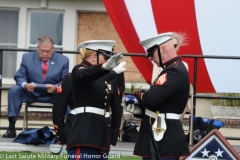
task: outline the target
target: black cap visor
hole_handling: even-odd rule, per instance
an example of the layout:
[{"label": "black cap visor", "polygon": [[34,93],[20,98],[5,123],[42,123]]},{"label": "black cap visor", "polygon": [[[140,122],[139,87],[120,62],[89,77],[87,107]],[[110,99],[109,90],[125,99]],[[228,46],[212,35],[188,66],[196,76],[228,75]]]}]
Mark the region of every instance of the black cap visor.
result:
[{"label": "black cap visor", "polygon": [[106,57],[110,58],[113,54],[111,51],[107,51],[99,49],[98,50],[97,52],[102,54]]},{"label": "black cap visor", "polygon": [[96,51],[98,53],[102,54],[103,55],[109,59],[113,54],[111,51],[108,51],[100,49],[96,50],[87,48],[85,48],[89,50]]},{"label": "black cap visor", "polygon": [[148,58],[152,56],[154,52],[158,47],[159,46],[173,39],[171,38],[169,39],[164,42],[160,44],[157,44],[153,46],[148,49],[147,48],[147,53],[146,57]]},{"label": "black cap visor", "polygon": [[158,44],[157,44],[153,46],[148,49],[147,50],[147,55],[146,56],[147,58],[152,57],[154,52],[159,46]]}]

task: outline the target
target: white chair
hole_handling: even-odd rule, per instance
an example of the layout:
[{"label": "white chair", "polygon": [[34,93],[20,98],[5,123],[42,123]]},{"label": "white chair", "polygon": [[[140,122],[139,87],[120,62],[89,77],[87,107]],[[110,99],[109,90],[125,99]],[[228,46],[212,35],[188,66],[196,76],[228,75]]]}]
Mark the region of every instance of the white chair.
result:
[{"label": "white chair", "polygon": [[22,128],[23,130],[28,129],[28,126],[42,126],[49,125],[49,122],[48,124],[46,123],[29,123],[28,120],[28,113],[34,113],[32,112],[39,113],[52,113],[53,104],[51,103],[37,102],[34,102],[30,103],[25,103],[25,108],[23,120],[23,128]]}]

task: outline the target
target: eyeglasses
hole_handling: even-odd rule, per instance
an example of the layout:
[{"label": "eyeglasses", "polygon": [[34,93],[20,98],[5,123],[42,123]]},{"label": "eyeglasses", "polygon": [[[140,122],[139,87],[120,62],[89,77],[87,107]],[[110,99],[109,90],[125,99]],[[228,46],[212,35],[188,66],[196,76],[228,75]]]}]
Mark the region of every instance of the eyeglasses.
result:
[{"label": "eyeglasses", "polygon": [[39,49],[40,54],[42,54],[47,53],[45,54],[50,55],[52,52],[52,50],[45,50]]}]

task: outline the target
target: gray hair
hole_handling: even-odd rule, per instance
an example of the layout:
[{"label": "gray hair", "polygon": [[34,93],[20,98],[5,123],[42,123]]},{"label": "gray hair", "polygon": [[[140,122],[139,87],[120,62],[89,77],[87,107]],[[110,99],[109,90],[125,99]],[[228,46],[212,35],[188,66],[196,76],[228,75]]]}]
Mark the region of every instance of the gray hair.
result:
[{"label": "gray hair", "polygon": [[39,41],[38,45],[41,43],[49,43],[53,45],[54,45],[54,42],[52,38],[48,36],[42,36],[44,37],[39,37],[38,40]]},{"label": "gray hair", "polygon": [[186,33],[179,32],[175,33],[177,32],[172,32],[172,36],[173,40],[175,38],[177,41],[177,46],[179,47],[188,45],[188,38],[186,34]]}]

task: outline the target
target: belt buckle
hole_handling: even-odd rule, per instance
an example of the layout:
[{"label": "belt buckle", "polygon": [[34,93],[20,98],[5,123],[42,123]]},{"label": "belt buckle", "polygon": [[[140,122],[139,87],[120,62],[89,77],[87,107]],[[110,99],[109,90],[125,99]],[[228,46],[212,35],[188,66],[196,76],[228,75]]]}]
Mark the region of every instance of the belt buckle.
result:
[{"label": "belt buckle", "polygon": [[104,109],[104,117],[106,114],[106,109]]}]

